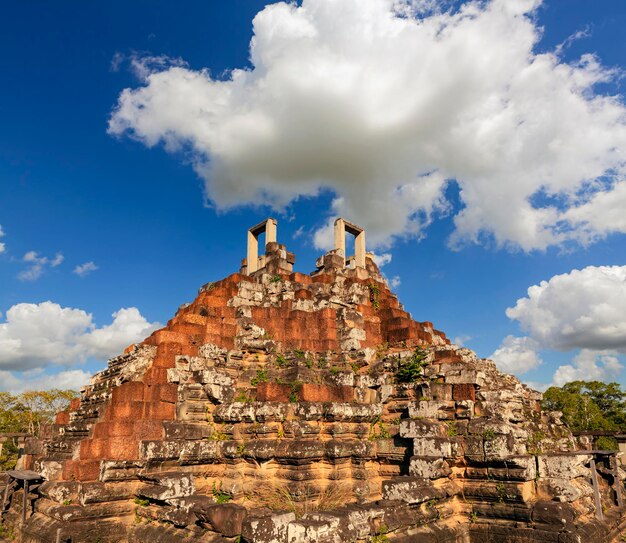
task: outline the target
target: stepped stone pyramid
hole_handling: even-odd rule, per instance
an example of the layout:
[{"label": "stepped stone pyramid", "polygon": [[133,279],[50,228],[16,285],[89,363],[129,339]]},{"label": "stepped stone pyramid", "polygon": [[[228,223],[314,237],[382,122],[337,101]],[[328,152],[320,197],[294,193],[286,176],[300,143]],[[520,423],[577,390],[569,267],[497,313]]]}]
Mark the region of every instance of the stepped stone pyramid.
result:
[{"label": "stepped stone pyramid", "polygon": [[[618,540],[623,521],[621,472],[612,453],[582,450],[558,414],[540,411],[540,395],[466,348],[455,346],[429,322],[415,322],[391,291],[365,247],[365,232],[340,218],[335,225],[335,248],[319,259],[311,275],[293,272],[294,255],[276,241],[276,220],[270,219],[248,231],[248,254],[239,273],[203,286],[194,302],[183,305],[165,327],[110,361],[106,369],[96,374],[77,400],[38,438],[27,441],[23,466],[41,478],[26,491],[12,475],[4,479],[5,521],[25,543],[204,542],[310,543],[373,542],[505,542],[584,543]],[[355,236],[355,257],[345,258],[345,233]],[[258,256],[258,238],[265,233],[265,254]]]}]

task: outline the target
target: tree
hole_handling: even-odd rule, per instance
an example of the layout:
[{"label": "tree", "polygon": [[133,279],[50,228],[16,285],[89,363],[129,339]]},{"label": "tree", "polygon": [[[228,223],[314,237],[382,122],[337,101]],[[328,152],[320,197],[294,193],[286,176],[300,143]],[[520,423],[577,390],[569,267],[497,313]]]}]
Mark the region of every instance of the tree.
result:
[{"label": "tree", "polygon": [[[565,384],[561,387],[551,387],[545,392],[542,407],[548,410],[562,411],[564,422],[574,431],[626,431],[626,393],[622,391],[618,383],[605,383],[598,381],[576,381]],[[615,438],[601,437],[596,442],[596,447],[604,449],[612,449],[617,448]]]},{"label": "tree", "polygon": [[[38,435],[43,425],[53,423],[56,413],[68,409],[70,400],[78,396],[77,391],[53,389],[48,391],[29,391],[16,395],[6,392],[0,392],[0,434],[15,433],[27,433]],[[11,439],[4,444],[0,460],[0,471],[13,468],[17,457],[17,439]]]}]

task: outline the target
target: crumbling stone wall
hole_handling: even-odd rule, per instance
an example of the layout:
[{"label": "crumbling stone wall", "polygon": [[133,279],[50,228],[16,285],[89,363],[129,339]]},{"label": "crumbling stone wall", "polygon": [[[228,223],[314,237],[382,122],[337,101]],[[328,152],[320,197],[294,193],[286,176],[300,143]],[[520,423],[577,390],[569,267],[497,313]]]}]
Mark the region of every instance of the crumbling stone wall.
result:
[{"label": "crumbling stone wall", "polygon": [[202,287],[194,302],[182,306],[167,326],[110,362],[107,369],[95,375],[68,413],[61,413],[46,435],[27,444],[26,467],[40,472],[46,480],[28,500],[27,524],[20,526],[22,495],[12,492],[6,518],[27,542],[253,541],[258,543],[354,542],[583,541],[608,541],[619,533],[623,510],[618,504],[621,474],[605,454],[576,451],[572,435],[555,413],[540,412],[541,395],[498,371],[491,361],[479,359],[470,350],[453,346],[431,323],[414,321],[390,291],[371,258],[364,268],[344,268],[344,259],[332,251],[320,259],[314,274],[292,273],[293,255],[278,243],[268,243],[264,267],[251,275],[236,274]]}]

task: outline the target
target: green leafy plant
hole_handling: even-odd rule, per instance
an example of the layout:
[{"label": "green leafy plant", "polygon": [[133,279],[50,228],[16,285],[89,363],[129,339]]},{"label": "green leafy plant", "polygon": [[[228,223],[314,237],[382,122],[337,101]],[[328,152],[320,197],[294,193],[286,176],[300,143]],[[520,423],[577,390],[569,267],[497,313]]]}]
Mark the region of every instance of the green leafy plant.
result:
[{"label": "green leafy plant", "polygon": [[306,355],[305,351],[304,351],[300,349],[297,349],[293,351],[296,358],[297,359],[301,360],[305,359]]},{"label": "green leafy plant", "polygon": [[459,432],[456,421],[446,421],[447,429],[447,434],[450,438],[451,437],[457,436]]},{"label": "green leafy plant", "polygon": [[221,424],[221,427],[217,427],[214,423],[210,423],[210,433],[205,439],[209,441],[224,441],[228,439],[228,435],[224,431],[224,423]]},{"label": "green leafy plant", "polygon": [[233,495],[229,492],[224,491],[222,488],[222,483],[220,483],[219,488],[214,481],[212,487],[212,494],[217,504],[222,504],[227,503],[233,499]]},{"label": "green leafy plant", "polygon": [[477,522],[478,518],[478,514],[475,512],[473,511],[469,513],[468,518],[469,522],[473,524],[473,523]]},{"label": "green leafy plant", "polygon": [[240,390],[233,400],[234,402],[249,403],[253,402],[254,400],[255,399],[251,396],[249,391]]},{"label": "green leafy plant", "polygon": [[491,428],[487,428],[482,432],[482,437],[484,442],[489,442],[494,440],[496,435],[495,430]]},{"label": "green leafy plant", "polygon": [[390,541],[389,537],[387,537],[388,531],[388,527],[384,524],[380,526],[376,535],[372,536],[371,543],[389,543]]},{"label": "green leafy plant", "polygon": [[380,287],[377,283],[371,282],[368,286],[369,290],[369,295],[370,301],[375,309],[380,309]]},{"label": "green leafy plant", "polygon": [[529,454],[541,454],[543,451],[542,442],[547,437],[544,432],[540,431],[536,431],[531,434],[528,438],[527,449]]},{"label": "green leafy plant", "polygon": [[277,354],[275,360],[276,364],[279,368],[283,368],[288,366],[288,362],[286,358],[285,358],[283,354]]},{"label": "green leafy plant", "polygon": [[67,506],[72,504],[72,500],[64,500],[63,503],[64,506]]},{"label": "green leafy plant", "polygon": [[273,275],[269,280],[270,283],[277,283],[282,281],[282,277],[281,276],[276,274],[277,275]]},{"label": "green leafy plant", "polygon": [[266,370],[264,369],[260,369],[258,370],[257,371],[257,375],[252,379],[251,380],[251,385],[256,386],[260,383],[263,383],[268,381],[268,375]]},{"label": "green leafy plant", "polygon": [[245,443],[241,443],[236,446],[236,452],[238,456],[243,456],[247,446],[248,445],[244,442]]},{"label": "green leafy plant", "polygon": [[370,425],[370,430],[368,439],[372,441],[379,439],[389,439],[391,436],[382,419],[379,416],[374,419]]},{"label": "green leafy plant", "polygon": [[496,486],[496,491],[498,500],[500,503],[504,503],[506,496],[506,489],[503,483],[499,482]]},{"label": "green leafy plant", "polygon": [[149,501],[148,499],[143,499],[139,497],[135,497],[134,502],[136,505],[141,506],[148,506],[150,502]]},{"label": "green leafy plant", "polygon": [[411,383],[417,381],[423,374],[423,370],[427,363],[426,360],[428,353],[422,349],[416,348],[412,356],[405,359],[401,359],[398,364],[398,368],[396,372],[396,377],[399,383]]}]

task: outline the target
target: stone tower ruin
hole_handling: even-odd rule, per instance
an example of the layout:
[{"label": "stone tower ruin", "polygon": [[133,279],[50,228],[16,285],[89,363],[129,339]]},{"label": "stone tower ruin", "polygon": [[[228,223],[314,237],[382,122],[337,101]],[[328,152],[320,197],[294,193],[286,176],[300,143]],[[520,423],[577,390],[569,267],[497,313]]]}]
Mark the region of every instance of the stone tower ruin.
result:
[{"label": "stone tower ruin", "polygon": [[[248,230],[247,256],[239,272],[202,287],[193,302],[182,305],[166,326],[109,361],[108,367],[94,376],[77,401],[37,438],[27,439],[22,469],[5,474],[0,483],[4,523],[25,543],[219,542],[224,543],[474,543],[501,542],[584,543],[617,541],[623,527],[622,475],[613,452],[582,450],[556,413],[540,411],[540,395],[468,349],[454,345],[429,322],[417,322],[405,311],[366,250],[364,229],[342,219],[335,222],[335,248],[319,258],[311,275],[292,271],[296,257],[277,241],[277,222],[270,219]],[[345,233],[355,236],[355,256],[346,255]],[[264,253],[259,255],[259,237],[265,235]]]}]

